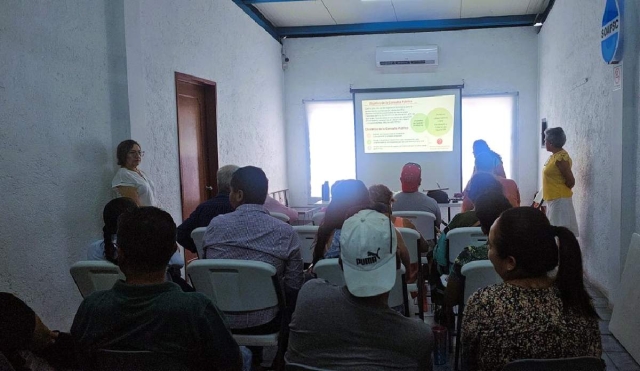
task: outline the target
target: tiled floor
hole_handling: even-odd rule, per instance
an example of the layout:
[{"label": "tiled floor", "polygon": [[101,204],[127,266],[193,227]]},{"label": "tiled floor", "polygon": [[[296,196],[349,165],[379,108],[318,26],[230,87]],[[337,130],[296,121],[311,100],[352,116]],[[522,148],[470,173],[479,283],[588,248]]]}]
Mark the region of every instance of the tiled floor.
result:
[{"label": "tiled floor", "polygon": [[[602,357],[605,361],[607,371],[640,371],[640,367],[619,342],[615,338],[608,329],[609,321],[611,318],[611,310],[608,306],[608,300],[595,288],[587,283],[587,290],[592,297],[595,308],[601,319],[599,322],[602,339],[603,353]],[[453,355],[452,353],[447,364],[439,366],[434,366],[434,371],[449,371],[454,370]]]}]

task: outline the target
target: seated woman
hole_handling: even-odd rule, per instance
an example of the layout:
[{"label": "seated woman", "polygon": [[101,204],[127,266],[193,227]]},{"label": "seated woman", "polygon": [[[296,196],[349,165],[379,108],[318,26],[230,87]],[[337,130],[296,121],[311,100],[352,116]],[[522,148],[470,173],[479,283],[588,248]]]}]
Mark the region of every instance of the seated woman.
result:
[{"label": "seated woman", "polygon": [[318,230],[313,255],[313,264],[324,258],[338,258],[340,250],[340,231],[345,220],[359,211],[370,206],[369,194],[367,189],[363,182],[355,179],[337,181],[332,188],[332,199],[326,210],[324,219]]},{"label": "seated woman", "polygon": [[[338,258],[340,255],[340,235],[342,226],[345,220],[360,211],[371,207],[371,202],[369,196],[369,192],[363,182],[359,180],[349,179],[336,182],[331,190],[332,194],[332,200],[326,210],[325,217],[318,230],[315,243],[313,255],[313,266],[321,259]],[[397,253],[402,263],[406,267],[410,266],[409,253],[405,245],[399,232],[397,232],[398,236],[398,244]]]},{"label": "seated woman", "polygon": [[[467,246],[460,253],[455,260],[449,275],[445,292],[445,303],[449,305],[456,305],[461,302],[464,291],[464,277],[461,273],[462,267],[469,262],[488,259],[488,243],[480,246]],[[482,231],[485,235],[488,235],[490,228],[503,211],[513,208],[510,202],[502,193],[489,192],[478,197],[475,207],[476,214],[479,220]]]},{"label": "seated woman", "polygon": [[[442,273],[449,273],[449,261],[448,250],[446,240],[446,233],[456,228],[467,227],[475,227],[480,225],[475,209],[457,214],[451,221],[439,238],[433,255],[439,271]],[[491,173],[476,173],[470,180],[467,192],[467,196],[471,199],[474,204],[481,195],[485,193],[494,193],[503,194],[503,189],[501,184]]]},{"label": "seated woman", "polygon": [[[103,231],[103,238],[92,243],[88,248],[87,257],[88,260],[106,260],[114,264],[118,264],[117,257],[116,238],[118,219],[121,214],[134,210],[139,206],[131,199],[126,197],[119,197],[108,202],[103,209],[103,220],[104,224]],[[167,275],[167,279],[181,286],[184,291],[194,291],[192,287],[181,277],[180,270],[184,265],[184,258],[178,249],[175,254],[172,256],[168,266]]]},{"label": "seated woman", "polygon": [[[598,323],[598,317],[584,286],[582,260],[579,244],[574,235],[566,227],[552,227],[544,214],[535,208],[521,207],[504,211],[491,228],[489,236],[489,257],[496,271],[505,282],[476,291],[469,299],[465,308],[462,329],[463,357],[470,370],[501,370],[504,365],[514,360],[531,358],[538,359],[587,356],[600,357],[602,352],[601,338]],[[557,275],[549,274],[558,266]]]}]

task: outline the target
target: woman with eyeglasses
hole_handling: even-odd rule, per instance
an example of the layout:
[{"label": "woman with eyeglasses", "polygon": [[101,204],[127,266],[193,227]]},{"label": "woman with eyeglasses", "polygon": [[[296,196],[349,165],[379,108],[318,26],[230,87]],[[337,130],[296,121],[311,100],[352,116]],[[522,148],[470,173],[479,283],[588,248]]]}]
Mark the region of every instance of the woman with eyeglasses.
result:
[{"label": "woman with eyeglasses", "polygon": [[157,206],[154,193],[154,184],[144,172],[138,168],[144,155],[139,144],[135,141],[130,139],[121,142],[117,148],[117,157],[118,163],[121,167],[116,173],[112,181],[112,186],[118,197],[128,197],[135,201],[138,206]]}]

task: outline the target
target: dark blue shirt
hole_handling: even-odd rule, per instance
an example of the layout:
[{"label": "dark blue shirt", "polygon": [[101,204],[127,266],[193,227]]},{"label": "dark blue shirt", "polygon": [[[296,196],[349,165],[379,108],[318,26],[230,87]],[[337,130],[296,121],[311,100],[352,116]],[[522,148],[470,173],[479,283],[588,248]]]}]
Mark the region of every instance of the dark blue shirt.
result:
[{"label": "dark blue shirt", "polygon": [[213,218],[219,215],[229,213],[234,210],[229,201],[229,193],[218,193],[215,197],[200,204],[192,213],[177,229],[177,242],[186,249],[196,253],[197,250],[195,244],[191,236],[191,232],[195,229],[201,227],[207,227]]}]

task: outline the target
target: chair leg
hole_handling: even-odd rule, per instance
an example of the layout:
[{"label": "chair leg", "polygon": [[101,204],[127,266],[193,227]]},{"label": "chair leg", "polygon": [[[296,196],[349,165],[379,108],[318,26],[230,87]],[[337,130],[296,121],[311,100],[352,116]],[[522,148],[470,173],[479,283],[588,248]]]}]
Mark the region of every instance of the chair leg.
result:
[{"label": "chair leg", "polygon": [[456,327],[456,336],[455,355],[454,370],[457,371],[459,370],[459,364],[460,356],[461,348],[460,350],[461,344],[461,327],[463,316],[464,304],[458,304],[458,315]]},{"label": "chair leg", "polygon": [[418,298],[418,310],[419,318],[424,322],[424,308],[423,306],[425,298],[424,287],[424,282],[422,264],[421,260],[419,258],[417,283],[418,293],[417,300]]},{"label": "chair leg", "polygon": [[402,288],[403,296],[404,312],[404,316],[406,317],[410,317],[409,303],[408,298],[408,293],[406,279],[406,275],[404,274],[400,277],[402,277]]}]

